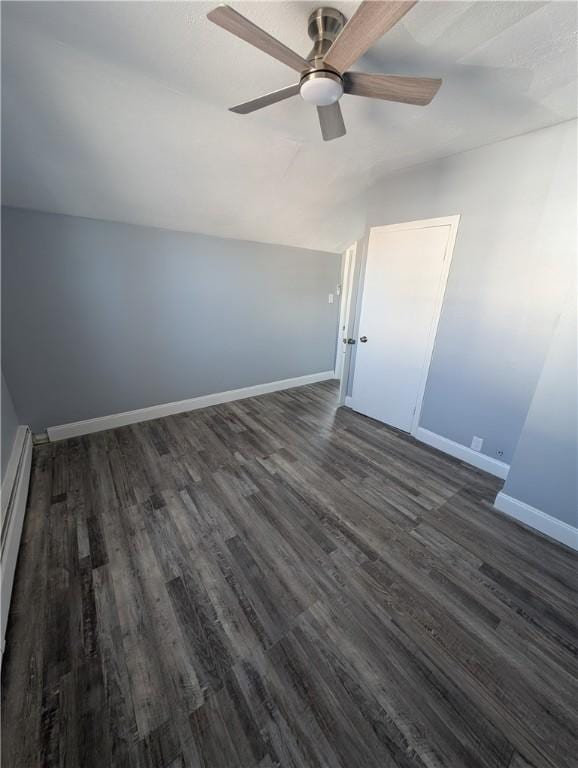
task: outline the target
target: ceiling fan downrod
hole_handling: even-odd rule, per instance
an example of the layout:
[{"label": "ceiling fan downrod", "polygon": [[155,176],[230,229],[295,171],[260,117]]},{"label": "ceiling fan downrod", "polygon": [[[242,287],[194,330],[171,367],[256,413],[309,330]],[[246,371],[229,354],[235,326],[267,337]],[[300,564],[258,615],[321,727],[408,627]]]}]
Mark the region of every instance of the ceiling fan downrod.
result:
[{"label": "ceiling fan downrod", "polygon": [[311,13],[308,22],[308,34],[314,44],[307,58],[314,66],[323,65],[323,60],[329,49],[345,25],[347,18],[339,11],[329,7],[321,7]]}]

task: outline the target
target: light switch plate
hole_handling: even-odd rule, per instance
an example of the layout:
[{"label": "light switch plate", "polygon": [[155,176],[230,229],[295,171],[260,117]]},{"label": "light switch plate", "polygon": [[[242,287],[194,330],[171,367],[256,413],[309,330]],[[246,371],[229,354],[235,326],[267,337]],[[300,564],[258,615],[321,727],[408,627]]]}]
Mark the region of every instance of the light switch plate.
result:
[{"label": "light switch plate", "polygon": [[334,294],[332,293],[331,292],[328,296],[328,302],[329,304],[333,304],[334,302]]}]

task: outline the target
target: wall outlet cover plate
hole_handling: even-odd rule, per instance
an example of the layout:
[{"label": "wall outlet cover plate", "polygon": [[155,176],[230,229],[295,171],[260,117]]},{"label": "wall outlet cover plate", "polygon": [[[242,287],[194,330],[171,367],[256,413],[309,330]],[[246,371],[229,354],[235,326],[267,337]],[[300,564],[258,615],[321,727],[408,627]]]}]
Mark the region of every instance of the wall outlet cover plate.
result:
[{"label": "wall outlet cover plate", "polygon": [[479,452],[481,450],[483,443],[483,438],[475,436],[472,438],[471,445],[471,449]]}]

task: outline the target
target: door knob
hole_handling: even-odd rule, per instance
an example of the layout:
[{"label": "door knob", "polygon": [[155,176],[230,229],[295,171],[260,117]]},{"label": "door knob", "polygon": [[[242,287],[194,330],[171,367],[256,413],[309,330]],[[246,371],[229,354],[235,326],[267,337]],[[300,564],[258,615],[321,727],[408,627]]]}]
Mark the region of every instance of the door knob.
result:
[{"label": "door knob", "polygon": [[368,339],[367,336],[363,336],[361,337],[360,338],[360,342],[365,343],[366,343]]}]

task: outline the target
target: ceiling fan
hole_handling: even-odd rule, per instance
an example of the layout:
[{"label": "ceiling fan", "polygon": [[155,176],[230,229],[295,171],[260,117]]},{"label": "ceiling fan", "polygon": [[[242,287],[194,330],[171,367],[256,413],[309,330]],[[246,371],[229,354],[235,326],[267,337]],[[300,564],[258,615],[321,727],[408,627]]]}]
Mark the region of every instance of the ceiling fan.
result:
[{"label": "ceiling fan", "polygon": [[441,85],[441,79],[364,73],[346,70],[358,59],[384,34],[391,28],[416,4],[417,0],[396,1],[363,0],[349,21],[337,9],[321,7],[309,16],[308,33],[314,44],[307,58],[300,56],[229,6],[222,5],[207,13],[208,19],[300,73],[300,81],[295,84],[233,107],[229,110],[243,115],[300,94],[305,101],[317,107],[323,139],[327,141],[345,135],[346,131],[338,100],[344,93],[422,106],[429,104]]}]

